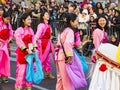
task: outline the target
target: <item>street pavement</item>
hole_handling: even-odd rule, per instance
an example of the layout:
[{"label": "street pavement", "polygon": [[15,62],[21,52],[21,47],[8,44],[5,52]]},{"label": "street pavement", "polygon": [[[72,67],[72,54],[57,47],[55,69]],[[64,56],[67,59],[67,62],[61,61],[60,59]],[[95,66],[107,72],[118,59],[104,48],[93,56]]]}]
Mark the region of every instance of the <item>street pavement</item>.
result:
[{"label": "street pavement", "polygon": [[[16,70],[16,58],[15,60],[16,57],[15,52],[16,46],[14,42],[12,45],[11,43],[11,55],[10,59],[11,61],[10,60],[11,70],[11,76],[9,78],[9,82],[6,84],[0,83],[0,90],[16,90],[14,88],[15,80],[15,76],[16,72],[15,74]],[[41,80],[43,81],[41,83],[37,85],[33,84],[33,89],[31,90],[55,90],[56,80],[56,78],[54,80],[48,79]],[[56,77],[56,72],[55,65],[52,59],[51,59],[52,73],[55,77]],[[88,87],[85,88],[81,88],[77,90],[88,90]],[[90,62],[89,58],[86,58],[88,63],[89,63],[89,67],[90,67],[90,63],[89,60]],[[89,80],[88,82],[88,86],[89,86]],[[87,73],[86,76],[88,76]]]}]

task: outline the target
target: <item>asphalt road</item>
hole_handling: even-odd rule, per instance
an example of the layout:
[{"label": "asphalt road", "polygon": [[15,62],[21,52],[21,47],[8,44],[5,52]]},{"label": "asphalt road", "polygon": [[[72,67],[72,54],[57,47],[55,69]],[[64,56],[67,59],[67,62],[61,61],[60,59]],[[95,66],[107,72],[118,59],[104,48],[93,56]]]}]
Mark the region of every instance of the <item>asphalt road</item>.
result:
[{"label": "asphalt road", "polygon": [[[15,60],[16,57],[15,52],[16,46],[14,42],[12,45],[11,43],[11,58],[10,56],[11,62],[10,60],[11,64],[10,62],[11,68],[11,76],[9,78],[9,82],[6,84],[2,84],[4,83],[0,84],[0,90],[14,90],[15,78],[15,76],[16,72],[15,74],[16,70],[16,58]],[[55,90],[56,80],[56,78],[54,80],[46,79],[42,80],[42,82],[41,83],[37,85],[33,84],[33,89],[31,90]],[[52,59],[51,58],[52,70],[52,74],[56,77],[56,72],[55,65]],[[84,88],[77,89],[80,90],[88,90],[88,87]],[[88,63],[89,62],[89,58],[87,58]],[[89,86],[89,82],[88,80],[88,84]],[[87,73],[86,76],[88,76]],[[90,68],[90,65],[89,66]]]}]

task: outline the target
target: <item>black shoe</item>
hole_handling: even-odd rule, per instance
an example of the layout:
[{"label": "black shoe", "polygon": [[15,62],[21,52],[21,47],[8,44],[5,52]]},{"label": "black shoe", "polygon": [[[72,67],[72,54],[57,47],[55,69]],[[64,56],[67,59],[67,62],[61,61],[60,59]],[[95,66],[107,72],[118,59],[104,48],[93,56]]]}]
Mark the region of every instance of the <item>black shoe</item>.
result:
[{"label": "black shoe", "polygon": [[8,80],[3,80],[2,83],[8,83]]},{"label": "black shoe", "polygon": [[2,83],[2,79],[0,77],[0,83]]}]

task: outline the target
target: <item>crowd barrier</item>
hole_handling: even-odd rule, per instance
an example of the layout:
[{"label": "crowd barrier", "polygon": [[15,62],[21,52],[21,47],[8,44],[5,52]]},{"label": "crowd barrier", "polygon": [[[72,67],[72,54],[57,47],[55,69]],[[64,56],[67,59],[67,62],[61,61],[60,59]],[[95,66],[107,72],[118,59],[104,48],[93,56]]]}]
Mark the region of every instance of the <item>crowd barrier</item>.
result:
[{"label": "crowd barrier", "polygon": [[[112,35],[116,36],[119,41],[120,39],[120,31],[117,30],[115,25],[113,26],[112,26],[105,31],[107,32],[109,37]],[[39,24],[39,19],[37,18],[32,18],[32,21],[31,26],[34,31],[35,32],[36,32],[38,24]],[[57,34],[57,32],[58,31],[60,27],[63,23],[64,22],[60,20],[56,20],[55,22],[54,20],[55,25],[55,29],[53,30],[57,30],[57,31],[56,31],[52,31],[56,33],[54,34]],[[86,26],[88,26],[85,30],[86,34],[89,36],[93,35],[91,34],[91,30],[90,27],[91,23],[90,23]],[[19,27],[20,22],[20,18],[18,18],[17,23],[17,27]],[[52,22],[51,23],[52,25]]]}]

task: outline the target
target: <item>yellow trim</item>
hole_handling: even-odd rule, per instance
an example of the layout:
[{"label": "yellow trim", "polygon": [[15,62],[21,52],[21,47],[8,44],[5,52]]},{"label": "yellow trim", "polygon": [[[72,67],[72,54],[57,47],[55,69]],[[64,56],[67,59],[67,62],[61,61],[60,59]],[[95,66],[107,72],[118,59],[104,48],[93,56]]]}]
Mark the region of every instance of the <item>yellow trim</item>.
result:
[{"label": "yellow trim", "polygon": [[35,44],[33,44],[33,48],[37,48],[37,45]]},{"label": "yellow trim", "polygon": [[69,56],[73,56],[73,52],[67,52],[66,55]]},{"label": "yellow trim", "polygon": [[23,50],[27,47],[25,46],[23,46],[22,45],[21,50]]},{"label": "yellow trim", "polygon": [[82,45],[81,45],[77,47],[77,49],[81,49],[82,47]]},{"label": "yellow trim", "polygon": [[38,41],[38,38],[34,39],[37,41]]}]

